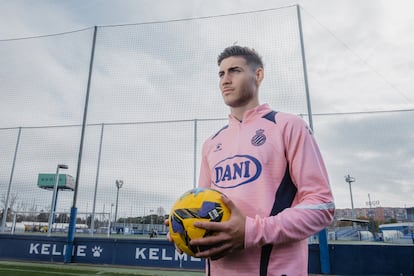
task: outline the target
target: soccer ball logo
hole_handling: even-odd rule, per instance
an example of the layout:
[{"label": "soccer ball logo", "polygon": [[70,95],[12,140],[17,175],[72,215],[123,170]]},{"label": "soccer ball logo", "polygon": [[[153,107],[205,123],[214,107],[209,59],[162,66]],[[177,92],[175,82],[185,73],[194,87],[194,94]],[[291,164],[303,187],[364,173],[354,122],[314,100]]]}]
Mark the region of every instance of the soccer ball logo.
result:
[{"label": "soccer ball logo", "polygon": [[169,218],[170,221],[169,226],[170,235],[177,247],[187,254],[193,256],[198,252],[202,251],[207,248],[189,246],[189,242],[193,239],[214,235],[214,232],[204,230],[193,226],[195,221],[210,221],[217,222],[229,220],[231,212],[221,199],[222,193],[212,189],[202,188],[195,188],[184,193],[175,203],[171,210]]}]

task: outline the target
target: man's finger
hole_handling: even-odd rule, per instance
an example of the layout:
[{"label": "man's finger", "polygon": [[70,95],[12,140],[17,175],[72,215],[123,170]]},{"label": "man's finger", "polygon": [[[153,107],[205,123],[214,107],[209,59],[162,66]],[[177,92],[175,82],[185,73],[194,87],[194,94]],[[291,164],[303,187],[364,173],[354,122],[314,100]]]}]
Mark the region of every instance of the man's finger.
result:
[{"label": "man's finger", "polygon": [[223,242],[223,238],[219,236],[212,235],[212,236],[205,237],[191,240],[190,243],[191,246],[206,246],[218,244],[222,244]]},{"label": "man's finger", "polygon": [[208,222],[196,221],[195,223],[194,221],[194,226],[200,228],[212,231],[222,231],[223,229],[222,223],[218,222]]},{"label": "man's finger", "polygon": [[169,242],[173,242],[172,238],[171,237],[170,232],[167,232],[166,238]]},{"label": "man's finger", "polygon": [[210,248],[197,253],[196,256],[196,257],[203,258],[207,258],[209,257],[213,259],[213,260],[218,259],[226,255],[227,252],[229,251],[230,247],[228,244],[223,244],[215,247],[214,246]]}]

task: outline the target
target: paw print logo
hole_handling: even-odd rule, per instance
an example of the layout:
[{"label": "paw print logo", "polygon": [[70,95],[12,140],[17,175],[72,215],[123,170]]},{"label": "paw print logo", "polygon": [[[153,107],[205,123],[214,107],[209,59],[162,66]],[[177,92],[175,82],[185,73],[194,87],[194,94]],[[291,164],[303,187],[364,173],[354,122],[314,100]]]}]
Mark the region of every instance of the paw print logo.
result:
[{"label": "paw print logo", "polygon": [[100,257],[101,254],[103,250],[104,249],[99,247],[101,246],[95,246],[92,248],[93,256],[94,257]]}]

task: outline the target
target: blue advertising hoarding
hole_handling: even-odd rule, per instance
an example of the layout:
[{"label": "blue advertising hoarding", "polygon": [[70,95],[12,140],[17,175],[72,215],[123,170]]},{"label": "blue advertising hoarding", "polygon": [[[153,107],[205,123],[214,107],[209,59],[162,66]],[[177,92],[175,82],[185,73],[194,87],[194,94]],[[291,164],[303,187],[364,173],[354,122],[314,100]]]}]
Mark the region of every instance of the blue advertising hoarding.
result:
[{"label": "blue advertising hoarding", "polygon": [[[197,258],[191,257],[185,254],[179,254],[171,243],[165,240],[149,239],[151,240],[126,239],[122,239],[76,238],[72,253],[74,263],[102,264],[125,265],[134,266],[172,268],[191,269],[204,269],[204,260]],[[62,237],[48,237],[25,235],[11,237],[7,235],[0,235],[0,258],[7,259],[13,259],[54,262],[63,262],[66,246],[66,238]]]},{"label": "blue advertising hoarding", "polygon": [[[165,240],[150,239],[100,238],[75,238],[72,254],[72,263],[120,265],[155,268],[160,268],[190,270],[204,270],[205,262],[201,259],[178,254],[173,245]],[[368,244],[359,243],[339,244],[329,244],[331,274],[340,275],[413,275],[414,269],[413,244],[392,245],[380,242]],[[37,262],[48,262],[63,263],[65,251],[66,237],[52,237],[32,235],[18,235],[0,234],[0,259],[13,260],[21,260]],[[320,257],[318,244],[309,244],[309,273],[321,273]]]}]

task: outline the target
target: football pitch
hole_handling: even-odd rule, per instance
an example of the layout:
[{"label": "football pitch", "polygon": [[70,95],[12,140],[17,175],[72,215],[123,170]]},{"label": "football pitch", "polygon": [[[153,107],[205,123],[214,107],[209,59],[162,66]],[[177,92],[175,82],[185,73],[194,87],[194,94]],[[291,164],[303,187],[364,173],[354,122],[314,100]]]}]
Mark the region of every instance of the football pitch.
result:
[{"label": "football pitch", "polygon": [[198,272],[183,270],[164,270],[148,269],[129,267],[117,267],[104,265],[96,266],[80,264],[62,264],[40,263],[19,262],[9,261],[0,261],[0,275],[9,276],[50,276],[48,275],[73,276],[100,275],[107,276],[135,275],[142,276],[176,276],[180,275],[187,276],[199,276],[204,275],[204,272]]}]

